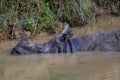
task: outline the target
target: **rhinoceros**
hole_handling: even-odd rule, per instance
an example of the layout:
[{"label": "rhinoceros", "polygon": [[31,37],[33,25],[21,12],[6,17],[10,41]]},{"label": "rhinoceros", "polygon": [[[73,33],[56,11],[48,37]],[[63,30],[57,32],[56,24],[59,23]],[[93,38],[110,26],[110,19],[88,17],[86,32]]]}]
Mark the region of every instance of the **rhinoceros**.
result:
[{"label": "rhinoceros", "polygon": [[98,51],[105,52],[112,51],[119,52],[120,50],[120,30],[118,29],[105,30],[103,31],[92,34],[82,36],[74,38],[72,38],[73,36],[73,34],[68,24],[66,25],[65,25],[60,33],[52,39],[46,43],[40,44],[35,44],[30,40],[26,34],[25,34],[20,42],[12,49],[11,54],[14,55],[18,55],[35,54],[47,54],[52,53],[50,54],[55,53],[74,53],[82,51]]}]

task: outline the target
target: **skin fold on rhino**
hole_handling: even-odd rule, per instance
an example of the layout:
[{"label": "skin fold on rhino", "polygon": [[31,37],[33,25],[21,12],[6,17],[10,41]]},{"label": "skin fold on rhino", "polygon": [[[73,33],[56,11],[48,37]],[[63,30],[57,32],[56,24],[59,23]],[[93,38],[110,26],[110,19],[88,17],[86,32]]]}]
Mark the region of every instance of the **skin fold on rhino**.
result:
[{"label": "skin fold on rhino", "polygon": [[76,38],[72,38],[73,35],[71,30],[70,29],[68,24],[66,25],[65,25],[63,29],[60,34],[59,34],[48,42],[47,43],[39,44],[35,44],[30,40],[26,34],[25,34],[20,42],[12,49],[11,54],[14,55],[18,55],[35,54],[40,54],[57,53],[74,53],[82,51],[111,51],[119,52],[120,50],[120,30],[118,29],[106,30],[93,34],[82,36]]}]

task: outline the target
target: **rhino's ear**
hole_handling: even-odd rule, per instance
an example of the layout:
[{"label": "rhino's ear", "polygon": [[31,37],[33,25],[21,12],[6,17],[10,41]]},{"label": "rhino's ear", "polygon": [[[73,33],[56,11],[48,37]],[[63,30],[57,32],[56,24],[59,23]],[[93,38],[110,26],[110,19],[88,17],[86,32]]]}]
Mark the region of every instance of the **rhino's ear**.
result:
[{"label": "rhino's ear", "polygon": [[25,34],[22,36],[22,40],[28,40],[29,38],[27,34]]}]

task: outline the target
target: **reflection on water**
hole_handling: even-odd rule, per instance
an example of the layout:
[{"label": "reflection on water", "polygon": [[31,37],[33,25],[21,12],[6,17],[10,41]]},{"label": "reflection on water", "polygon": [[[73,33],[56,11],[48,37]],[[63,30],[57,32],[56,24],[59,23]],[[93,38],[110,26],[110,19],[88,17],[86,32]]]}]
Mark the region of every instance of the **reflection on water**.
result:
[{"label": "reflection on water", "polygon": [[95,52],[80,52],[82,53],[70,54],[61,54],[37,55],[18,56],[14,56],[6,55],[0,57],[0,80],[120,80],[120,53],[111,52],[107,53]]}]

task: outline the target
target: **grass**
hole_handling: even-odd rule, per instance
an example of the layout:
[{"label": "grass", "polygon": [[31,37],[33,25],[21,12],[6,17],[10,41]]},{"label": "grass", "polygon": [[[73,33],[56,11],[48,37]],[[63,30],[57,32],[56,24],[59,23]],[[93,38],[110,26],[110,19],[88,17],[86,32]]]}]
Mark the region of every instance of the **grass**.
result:
[{"label": "grass", "polygon": [[106,9],[111,13],[115,15],[120,15],[120,1],[118,0],[94,0],[99,6]]},{"label": "grass", "polygon": [[10,1],[2,0],[2,2],[0,4],[1,8],[0,15],[0,25],[1,23],[0,29],[2,30],[7,29],[8,26],[9,28],[8,24],[12,24],[16,23],[18,24],[16,28],[21,28],[25,27],[28,30],[33,33],[34,36],[35,31],[43,29],[49,29],[54,31],[55,30],[58,28],[58,22],[57,20],[52,13],[49,8],[49,4],[47,2],[46,4],[44,0],[38,1],[40,0],[36,1],[38,0],[26,0],[16,1],[14,0]]},{"label": "grass", "polygon": [[82,1],[78,0],[70,0],[60,1],[52,0],[47,2],[50,3],[50,7],[52,11],[52,13],[53,11],[59,21],[64,22],[68,22],[72,27],[76,26],[80,26],[84,24],[86,24],[86,20],[90,20],[93,16],[93,14],[90,8],[91,6],[91,0],[86,0]]},{"label": "grass", "polygon": [[[106,0],[107,1],[101,0],[20,0],[16,1],[16,0],[9,1],[5,0],[1,0],[0,7],[1,7],[0,14],[0,32],[4,32],[8,33],[4,36],[11,36],[10,32],[12,31],[10,30],[8,30],[9,25],[12,24],[10,25],[17,23],[16,30],[17,28],[19,29],[24,28],[32,33],[31,36],[32,37],[36,34],[40,32],[42,32],[42,30],[52,33],[56,33],[59,32],[60,28],[61,28],[60,23],[69,23],[71,27],[80,26],[80,27],[85,25],[91,22],[91,20],[96,18],[96,12],[101,13],[102,15],[102,11],[99,11],[99,7],[102,10],[104,15],[104,9],[108,11],[105,12],[109,12],[115,15],[120,15],[120,1]],[[96,7],[95,5],[97,11],[90,9],[92,8],[92,4],[93,4],[96,3]],[[15,34],[15,30],[11,32]],[[17,29],[16,32],[17,34]]]},{"label": "grass", "polygon": [[59,27],[59,22],[67,22],[71,24],[71,26],[75,26],[79,25],[84,24],[86,20],[90,20],[93,15],[93,14],[90,9],[91,4],[91,0],[86,0],[82,1],[76,0],[67,0],[63,1],[49,0],[51,1],[45,0],[23,0],[19,1],[13,0],[12,1],[2,0],[0,4],[2,10],[0,12],[0,18],[1,16],[0,25],[1,23],[0,29],[6,29],[7,25],[10,24],[18,23],[17,28],[24,27],[25,27],[30,31],[33,33],[37,30],[45,29],[46,30],[53,30],[53,31],[58,29]]}]

